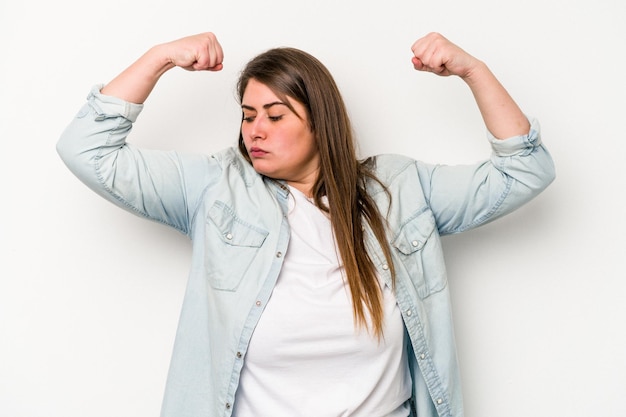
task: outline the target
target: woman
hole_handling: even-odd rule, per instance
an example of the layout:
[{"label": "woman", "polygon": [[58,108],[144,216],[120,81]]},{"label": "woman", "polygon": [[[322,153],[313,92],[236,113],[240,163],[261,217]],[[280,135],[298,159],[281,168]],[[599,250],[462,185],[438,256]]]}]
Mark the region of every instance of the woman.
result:
[{"label": "woman", "polygon": [[463,416],[463,410],[440,235],[468,230],[511,212],[541,192],[554,178],[553,162],[541,143],[537,123],[527,119],[486,65],[438,34],[429,34],[412,45],[414,69],[462,77],[473,93],[488,131],[493,151],[490,160],[477,165],[453,167],[430,165],[404,157],[385,155],[358,161],[344,103],[330,73],[316,58],[296,49],[280,48],[267,51],[250,61],[243,71],[238,84],[242,122],[238,146],[209,156],[142,150],[126,143],[126,138],[144,103],[161,76],[172,68],[221,71],[223,52],[214,34],[204,33],[153,47],[107,85],[94,87],[85,105],[60,138],[57,149],[68,167],[96,192],[125,209],[175,228],[193,240],[193,259],[163,405],[162,416]]}]

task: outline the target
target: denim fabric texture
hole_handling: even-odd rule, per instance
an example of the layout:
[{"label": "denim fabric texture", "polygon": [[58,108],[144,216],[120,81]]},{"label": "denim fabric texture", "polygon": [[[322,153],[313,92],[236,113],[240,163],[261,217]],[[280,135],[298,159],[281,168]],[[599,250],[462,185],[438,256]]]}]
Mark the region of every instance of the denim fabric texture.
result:
[{"label": "denim fabric texture", "polygon": [[[289,242],[290,230],[286,215],[288,190],[284,183],[260,176],[234,147],[211,155],[198,155],[139,149],[125,142],[142,106],[99,94],[100,85],[93,88],[85,104],[64,132],[57,145],[57,150],[70,170],[89,187],[109,201],[142,217],[171,226],[193,241],[192,263],[162,407],[162,417],[230,416],[249,342],[278,277]],[[491,158],[481,163],[459,166],[430,165],[404,156],[382,155],[374,157],[375,172],[391,193],[391,200],[377,183],[368,184],[368,190],[389,221],[388,236],[396,271],[396,295],[408,336],[415,408],[419,417],[459,417],[463,415],[462,397],[441,236],[468,230],[509,213],[533,198],[549,185],[555,175],[552,159],[541,143],[538,123],[531,119],[531,131],[526,135],[499,140],[487,135],[492,148]],[[390,284],[391,276],[382,251],[370,230],[366,230],[368,251],[383,280]]]}]

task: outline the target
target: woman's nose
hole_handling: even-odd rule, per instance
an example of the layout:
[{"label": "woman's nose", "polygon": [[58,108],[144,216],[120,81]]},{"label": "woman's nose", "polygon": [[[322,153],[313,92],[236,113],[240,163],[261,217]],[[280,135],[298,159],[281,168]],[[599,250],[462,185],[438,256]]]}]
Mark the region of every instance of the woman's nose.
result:
[{"label": "woman's nose", "polygon": [[252,122],[250,128],[249,134],[252,139],[264,139],[266,135],[266,131],[265,120],[261,117],[256,117]]}]

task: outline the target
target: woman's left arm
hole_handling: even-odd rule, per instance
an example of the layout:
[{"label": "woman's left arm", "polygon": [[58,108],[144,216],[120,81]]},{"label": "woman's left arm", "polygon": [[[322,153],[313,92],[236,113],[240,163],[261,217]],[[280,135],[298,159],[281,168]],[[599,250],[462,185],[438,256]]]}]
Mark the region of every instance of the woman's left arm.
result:
[{"label": "woman's left arm", "polygon": [[492,149],[491,158],[487,161],[472,165],[460,165],[454,166],[417,164],[421,185],[442,234],[457,233],[483,224],[511,212],[536,196],[554,180],[555,175],[553,162],[549,154],[542,144],[538,123],[534,120],[529,120],[485,64],[472,56],[439,34],[433,32],[415,42],[412,47],[414,69],[421,71],[429,71],[441,76],[456,75],[463,79],[471,89],[488,130]]},{"label": "woman's left arm", "polygon": [[487,128],[496,138],[503,139],[529,133],[530,125],[526,117],[506,90],[486,65],[438,33],[431,33],[413,43],[412,49],[414,56],[412,60],[415,70],[428,71],[441,76],[456,75],[465,81],[470,88],[473,94]]}]

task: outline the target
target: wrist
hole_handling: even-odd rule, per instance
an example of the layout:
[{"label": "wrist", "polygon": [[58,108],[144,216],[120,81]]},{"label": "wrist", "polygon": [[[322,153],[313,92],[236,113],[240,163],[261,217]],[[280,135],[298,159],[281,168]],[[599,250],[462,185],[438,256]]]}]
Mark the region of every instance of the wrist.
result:
[{"label": "wrist", "polygon": [[167,53],[167,49],[166,44],[162,44],[151,47],[145,54],[143,58],[145,58],[147,68],[149,68],[149,73],[154,75],[157,79],[161,76],[166,72],[176,66],[170,57]]},{"label": "wrist", "polygon": [[484,62],[476,59],[473,65],[471,65],[465,74],[460,77],[471,87],[478,85],[494,77],[490,70]]}]

